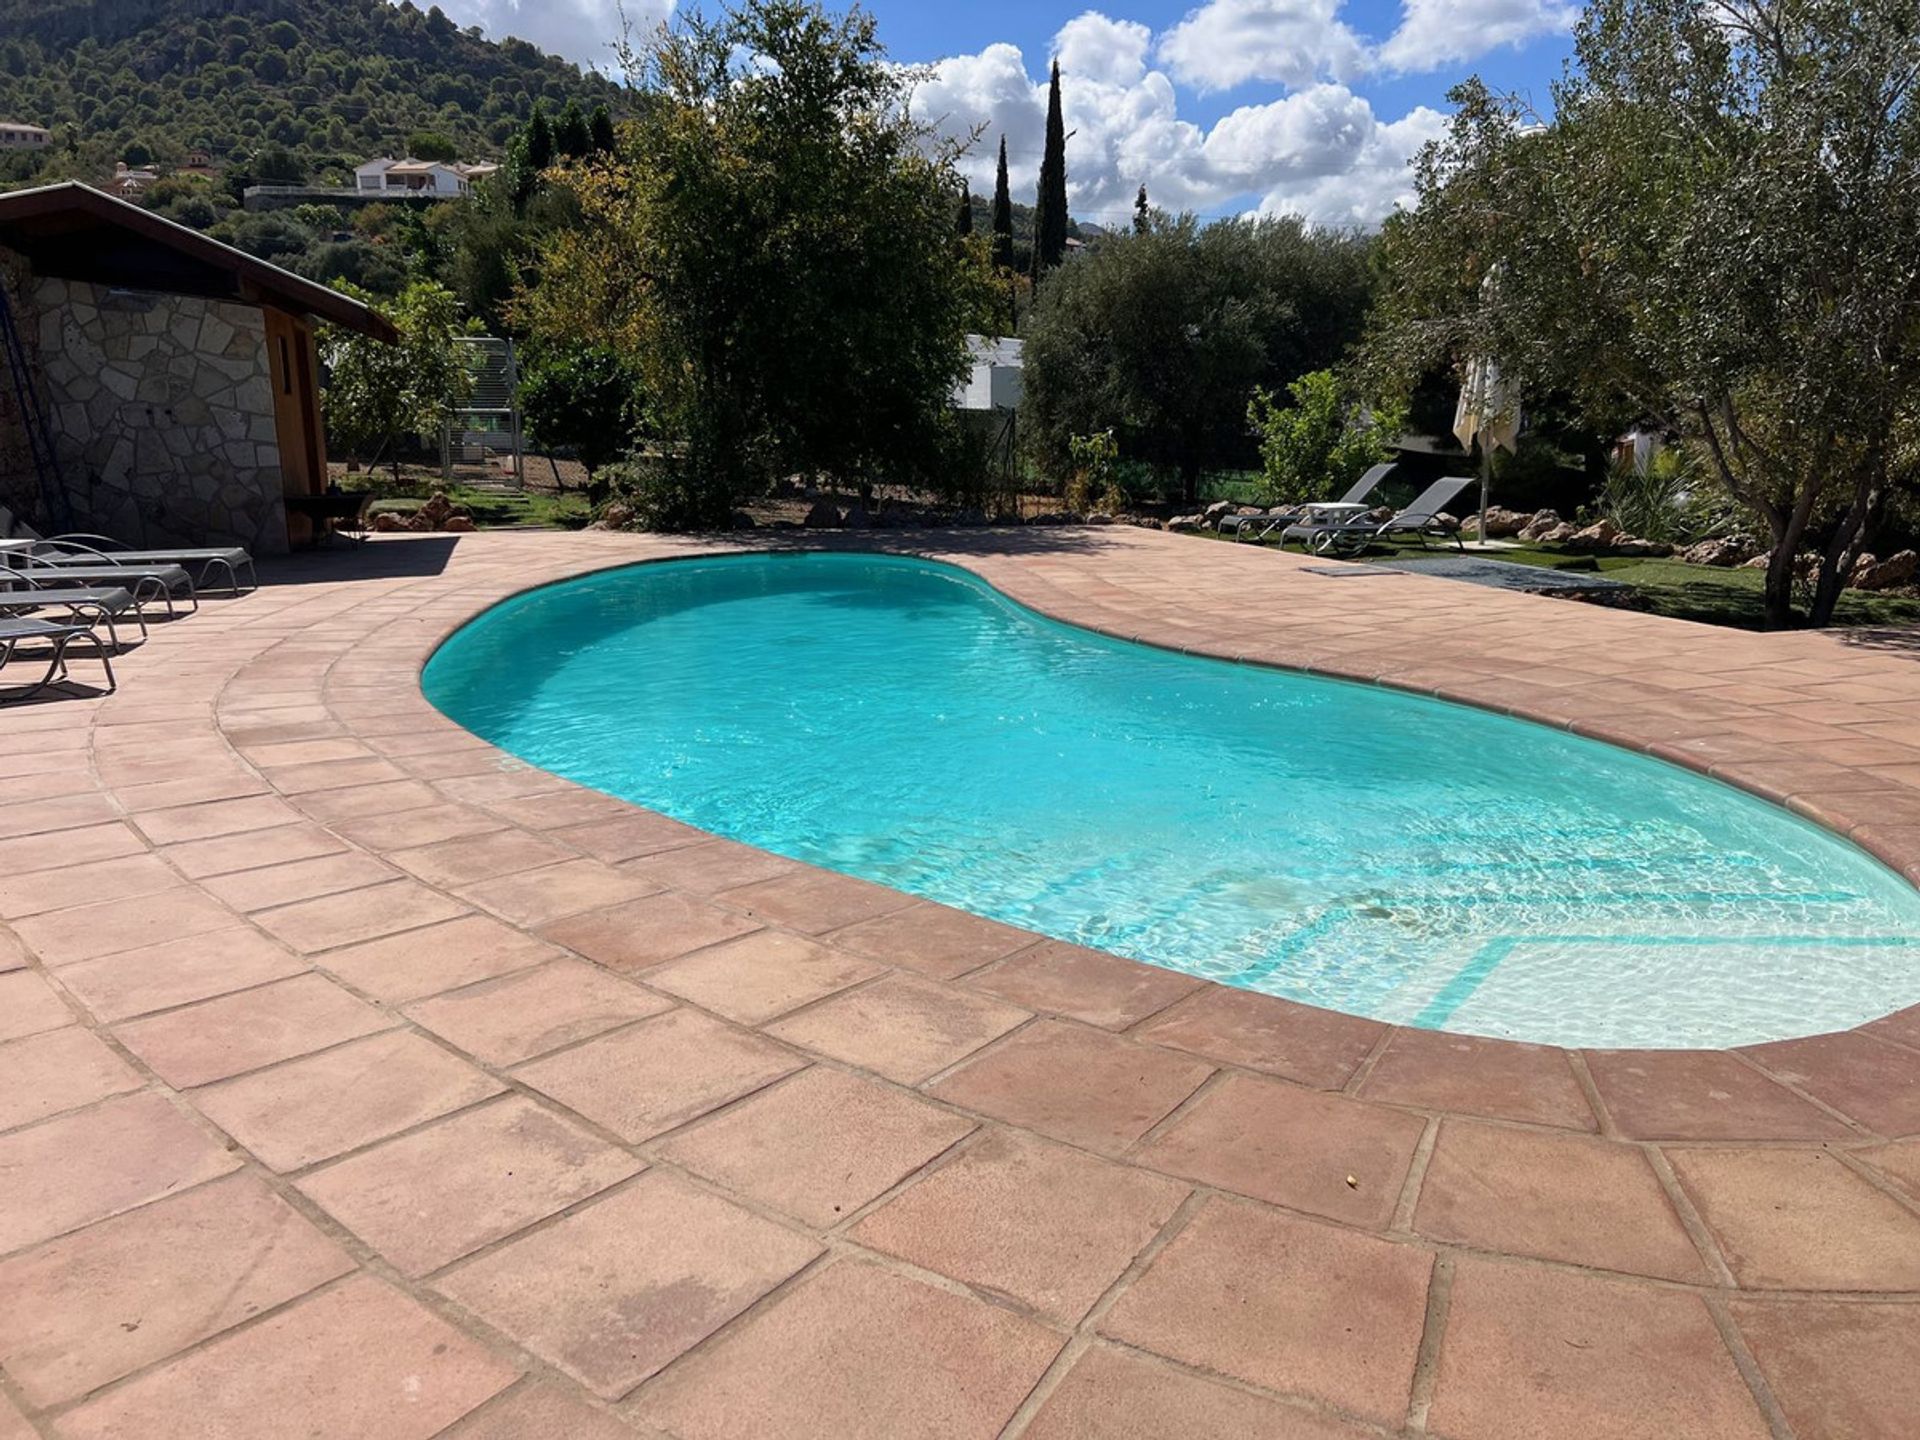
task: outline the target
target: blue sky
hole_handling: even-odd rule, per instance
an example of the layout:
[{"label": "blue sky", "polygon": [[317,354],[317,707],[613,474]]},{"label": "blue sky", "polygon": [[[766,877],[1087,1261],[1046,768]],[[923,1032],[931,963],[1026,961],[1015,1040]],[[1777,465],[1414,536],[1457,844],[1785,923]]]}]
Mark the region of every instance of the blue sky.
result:
[{"label": "blue sky", "polygon": [[[1077,217],[1122,224],[1141,182],[1160,206],[1212,215],[1254,211],[1301,214],[1321,224],[1370,227],[1409,198],[1408,160],[1444,127],[1447,90],[1476,72],[1498,89],[1530,92],[1543,107],[1570,48],[1574,0],[1107,0],[1094,6],[1050,0],[868,0],[893,59],[931,68],[914,101],[919,116],[956,138],[981,128],[985,139],[962,165],[977,186],[989,186],[997,138],[1007,135],[1016,193],[1026,199],[1039,162],[1048,60],[1062,58],[1071,199]],[[605,58],[622,0],[440,0],[455,20],[523,37],[585,63]],[[625,14],[638,23],[669,13],[674,0],[624,0]]]}]

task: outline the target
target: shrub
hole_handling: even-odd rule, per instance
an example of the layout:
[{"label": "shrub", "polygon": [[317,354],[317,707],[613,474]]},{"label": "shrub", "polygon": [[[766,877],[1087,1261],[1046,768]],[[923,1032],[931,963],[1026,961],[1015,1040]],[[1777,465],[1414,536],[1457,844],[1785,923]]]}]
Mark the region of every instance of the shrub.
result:
[{"label": "shrub", "polygon": [[1386,441],[1400,430],[1398,417],[1371,414],[1331,370],[1320,370],[1304,375],[1287,387],[1294,404],[1280,407],[1269,392],[1257,391],[1248,409],[1248,420],[1259,436],[1265,493],[1270,503],[1300,504],[1328,499],[1346,489],[1369,468],[1390,458]]}]

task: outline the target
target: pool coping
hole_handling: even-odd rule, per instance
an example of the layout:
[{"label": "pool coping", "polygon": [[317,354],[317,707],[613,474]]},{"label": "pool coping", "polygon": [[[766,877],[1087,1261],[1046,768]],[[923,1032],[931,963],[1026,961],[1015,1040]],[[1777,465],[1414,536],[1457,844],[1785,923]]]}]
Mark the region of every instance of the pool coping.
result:
[{"label": "pool coping", "polygon": [[[1884,1377],[1843,1389],[1827,1350],[1810,1380],[1801,1348],[1866,1324],[1871,1344],[1920,1347],[1920,1045],[1920,1006],[1847,1031],[1731,1051],[1576,1051],[1385,1026],[1052,942],[793,861],[745,881],[726,868],[765,853],[708,836],[527,766],[468,734],[425,702],[417,678],[438,643],[494,603],[542,584],[637,563],[764,548],[884,549],[955,564],[1039,614],[1136,644],[1371,683],[1557,725],[1548,696],[1498,692],[1516,666],[1494,649],[1486,683],[1437,672],[1506,629],[1749,657],[1727,668],[1803,666],[1809,683],[1867,687],[1829,707],[1920,704],[1900,662],[1858,659],[1823,637],[1740,637],[1526,597],[1459,598],[1446,580],[1398,577],[1392,613],[1333,645],[1351,600],[1321,610],[1298,561],[1160,534],[1087,531],[694,541],[615,535],[470,536],[449,542],[439,570],[409,571],[400,540],[279,568],[259,596],[214,603],[126,659],[117,697],[0,711],[0,762],[86,754],[86,786],[0,806],[0,847],[23,837],[51,856],[109,828],[131,836],[127,861],[68,859],[59,868],[122,864],[164,888],[0,922],[0,981],[43,984],[67,1018],[44,1034],[96,1040],[131,1077],[18,1126],[0,1118],[0,1150],[152,1097],[185,1118],[247,1177],[344,1250],[354,1273],[269,1311],[290,1327],[364,1281],[448,1330],[448,1360],[500,1376],[471,1406],[473,1424],[523,1405],[680,1425],[736,1382],[757,1335],[852,1272],[936,1291],[1062,1337],[1062,1348],[994,1423],[1011,1436],[1085,1400],[1077,1376],[1093,1361],[1174,1383],[1302,1408],[1355,1435],[1424,1434],[1431,1408],[1449,1436],[1497,1433],[1476,1405],[1525,1409],[1492,1355],[1526,1352],[1527,1335],[1495,1336],[1515,1285],[1553,1317],[1595,1316],[1598,1367],[1628,1387],[1643,1361],[1611,1353],[1609,1336],[1679,1326],[1674,1367],[1727,1407],[1714,1433],[1820,1433],[1838,1406],[1898,1405]],[[595,1375],[578,1354],[452,1280],[639,1188],[661,1176],[825,1247],[823,1253],[637,1384]],[[975,1163],[1002,1140],[1078,1154],[1077,1164],[1183,1186],[1187,1197],[1093,1308],[1065,1318],[851,1234],[925,1182]],[[473,1119],[511,1092],[647,1169],[423,1277],[406,1271],[313,1184],[335,1166]],[[1241,1365],[1195,1365],[1188,1320],[1154,1309],[1181,1270],[1276,1224],[1359,1265],[1425,1266],[1418,1290],[1377,1304],[1417,1344],[1391,1361],[1390,1405],[1311,1364],[1285,1383]],[[792,1056],[797,1067],[655,1134],[622,1129],[594,1096],[546,1080],[569,1057],[609,1052],[656,1014],[510,1061],[437,1024],[440,1010],[582,962],[600,985]],[[802,1219],[717,1139],[807,1075],[947,1117],[972,1133],[830,1224]],[[367,1047],[404,1041],[496,1090],[318,1159],[286,1151],[285,1124],[236,1107],[242,1098]],[[286,953],[298,974],[130,1015],[99,981],[149,937],[211,926]],[[923,1076],[889,1075],[820,1037],[839,1007],[882,993],[1025,1017]],[[224,1331],[35,1411],[0,1347],[0,1421],[14,1404],[48,1424],[157,1404],[235,1343]],[[824,990],[761,1015],[690,977],[730,949],[712,923],[767,948],[761,966],[812,974],[823,953],[846,970]],[[1765,760],[1731,777],[1627,707],[1608,724],[1567,705],[1563,727],[1769,794]],[[229,1007],[283,1006],[294,1053],[238,1062],[205,1052]],[[471,916],[540,949],[519,968],[477,975],[437,938]],[[528,858],[476,881],[421,873],[468,842],[419,839],[441,822]],[[0,1236],[0,1268],[161,1210],[158,1197],[17,1246]],[[1138,1126],[1093,1079],[1138,1067],[1172,1097]],[[1833,1249],[1766,1230],[1784,1195],[1839,1224]],[[312,1007],[321,989],[385,1028],[342,1040]],[[1300,617],[1278,638],[1235,618],[1251,597],[1280,598]],[[332,863],[359,866],[352,886],[294,900],[276,890]],[[1683,700],[1639,715],[1733,724],[1755,707]],[[1875,827],[1828,797],[1793,809],[1854,836]],[[1414,631],[1432,611],[1474,622],[1453,650]],[[854,1366],[829,1379],[887,1394],[890,1376]],[[270,853],[294,838],[339,847],[314,860]],[[646,848],[622,859],[585,848],[616,833]],[[78,1143],[62,1164],[82,1178],[105,1162]],[[36,787],[57,763],[0,770]],[[1897,710],[1857,721],[1892,733],[1910,718]],[[271,1349],[266,1369],[299,1364],[296,1346]],[[663,959],[664,926],[694,926]],[[1898,825],[1873,835],[1902,855]]]}]

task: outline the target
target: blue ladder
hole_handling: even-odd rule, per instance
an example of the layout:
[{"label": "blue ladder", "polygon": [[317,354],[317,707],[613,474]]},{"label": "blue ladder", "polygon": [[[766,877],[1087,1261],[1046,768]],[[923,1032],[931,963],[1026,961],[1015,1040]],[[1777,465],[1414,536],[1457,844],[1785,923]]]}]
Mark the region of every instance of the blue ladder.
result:
[{"label": "blue ladder", "polygon": [[48,520],[54,533],[72,530],[70,502],[61,472],[51,426],[33,377],[31,366],[15,322],[5,286],[0,284],[0,348],[4,349],[15,398]]}]

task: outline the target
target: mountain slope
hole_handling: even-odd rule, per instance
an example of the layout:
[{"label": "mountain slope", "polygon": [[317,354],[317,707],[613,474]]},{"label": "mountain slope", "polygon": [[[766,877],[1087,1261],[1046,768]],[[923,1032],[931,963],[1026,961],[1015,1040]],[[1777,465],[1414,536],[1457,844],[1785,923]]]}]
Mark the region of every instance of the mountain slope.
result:
[{"label": "mountain slope", "polygon": [[[43,125],[55,131],[57,152],[34,166],[87,174],[129,153],[177,163],[193,148],[206,148],[218,162],[240,162],[274,147],[288,150],[311,172],[351,164],[370,155],[401,152],[417,131],[443,135],[466,159],[496,156],[538,99],[555,108],[574,98],[587,107],[615,97],[611,83],[516,39],[497,44],[455,26],[441,11],[380,0],[0,0],[0,117]],[[31,178],[0,171],[0,181]]]}]

